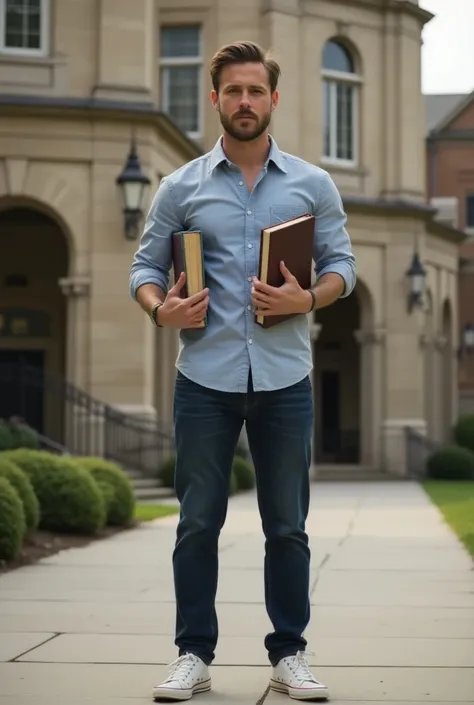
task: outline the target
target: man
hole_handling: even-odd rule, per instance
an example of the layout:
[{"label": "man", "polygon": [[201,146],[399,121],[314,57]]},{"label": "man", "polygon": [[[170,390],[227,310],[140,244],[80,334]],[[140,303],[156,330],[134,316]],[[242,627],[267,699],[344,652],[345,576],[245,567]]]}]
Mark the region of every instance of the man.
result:
[{"label": "man", "polygon": [[[188,163],[163,180],[155,196],[130,276],[131,294],[157,325],[181,330],[174,404],[176,451],[175,486],[181,509],[173,560],[177,606],[176,639],[179,655],[167,680],[153,689],[155,699],[183,700],[211,687],[208,667],[213,660],[218,634],[215,600],[218,574],[218,538],[226,516],[229,480],[234,452],[244,421],[256,472],[258,501],[265,537],[265,605],[275,630],[264,639],[273,669],[270,686],[297,699],[327,699],[329,690],[310,673],[304,654],[306,640],[302,636],[310,618],[309,589],[310,554],[305,526],[308,509],[313,409],[310,376],[312,365],[307,314],[351,293],[356,283],[355,266],[341,200],[328,173],[296,157],[281,152],[267,131],[278,102],[279,65],[252,42],[240,42],[220,49],[211,62],[212,102],[220,117],[224,133],[211,152]],[[286,281],[279,289],[267,286],[257,280],[261,228],[309,211],[316,216],[314,255],[317,283],[313,291],[303,290],[282,262],[281,269]],[[168,291],[171,262],[171,236],[176,230],[202,230],[205,255],[206,289],[184,301],[178,294],[185,281],[183,273]],[[254,323],[256,307],[266,315],[300,314],[267,330]],[[198,327],[207,312],[208,327]]]}]

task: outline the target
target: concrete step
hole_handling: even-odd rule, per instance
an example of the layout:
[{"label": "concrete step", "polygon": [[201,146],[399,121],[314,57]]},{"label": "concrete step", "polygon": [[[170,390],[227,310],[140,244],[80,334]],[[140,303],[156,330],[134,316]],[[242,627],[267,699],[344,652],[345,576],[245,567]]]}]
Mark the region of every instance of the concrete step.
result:
[{"label": "concrete step", "polygon": [[133,486],[137,489],[141,489],[152,488],[160,487],[160,483],[157,479],[140,476],[136,478],[132,478],[132,482]]},{"label": "concrete step", "polygon": [[155,487],[135,488],[135,496],[138,501],[146,501],[148,502],[152,500],[160,501],[161,500],[170,498],[175,497],[174,490],[156,485]]}]

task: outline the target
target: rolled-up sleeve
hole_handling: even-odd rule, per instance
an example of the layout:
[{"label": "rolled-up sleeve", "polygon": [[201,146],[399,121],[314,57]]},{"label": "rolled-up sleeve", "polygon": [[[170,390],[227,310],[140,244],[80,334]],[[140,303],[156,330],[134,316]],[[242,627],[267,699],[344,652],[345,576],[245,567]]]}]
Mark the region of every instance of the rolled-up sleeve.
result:
[{"label": "rolled-up sleeve", "polygon": [[147,283],[152,283],[157,285],[166,293],[169,285],[169,276],[172,264],[172,234],[183,229],[182,223],[173,197],[172,188],[166,177],[161,181],[146,218],[145,225],[138,249],[134,256],[129,279],[129,288],[131,297],[136,300],[136,293],[139,287]]},{"label": "rolled-up sleeve", "polygon": [[317,202],[315,214],[316,218],[315,229],[314,252],[315,270],[317,278],[331,272],[339,274],[343,278],[345,285],[344,291],[341,297],[347,297],[354,289],[356,282],[356,262],[352,250],[350,238],[346,229],[347,218],[339,192],[334,182],[327,172],[323,172],[319,190],[319,198]]}]

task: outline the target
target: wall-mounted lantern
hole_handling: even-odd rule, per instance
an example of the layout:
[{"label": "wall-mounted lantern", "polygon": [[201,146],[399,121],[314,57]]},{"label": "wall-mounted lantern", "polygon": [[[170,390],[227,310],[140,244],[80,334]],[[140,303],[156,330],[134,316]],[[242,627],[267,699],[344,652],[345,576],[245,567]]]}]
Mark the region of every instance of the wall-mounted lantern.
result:
[{"label": "wall-mounted lantern", "polygon": [[150,179],[142,172],[140,163],[136,148],[135,140],[132,139],[129,153],[123,170],[116,180],[116,183],[120,186],[122,197],[122,205],[124,216],[124,232],[126,240],[134,240],[138,238],[140,233],[140,226],[151,183]]},{"label": "wall-mounted lantern", "polygon": [[416,250],[413,255],[412,261],[410,266],[406,273],[409,283],[408,306],[409,313],[411,313],[415,307],[422,308],[424,303],[425,286],[426,278],[426,271],[421,262],[418,252]]}]

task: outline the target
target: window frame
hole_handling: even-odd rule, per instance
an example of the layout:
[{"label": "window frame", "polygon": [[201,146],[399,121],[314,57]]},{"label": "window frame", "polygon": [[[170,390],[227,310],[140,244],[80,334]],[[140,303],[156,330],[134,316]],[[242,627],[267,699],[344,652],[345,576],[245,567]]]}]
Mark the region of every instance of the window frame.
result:
[{"label": "window frame", "polygon": [[[328,69],[322,67],[321,72],[322,118],[323,129],[322,136],[321,163],[338,167],[355,168],[359,162],[360,89],[363,80],[358,73],[350,73]],[[337,157],[337,84],[351,85],[352,89],[353,102],[352,109],[353,116],[352,133],[353,159],[345,159]],[[325,82],[329,83],[330,107],[330,154],[326,155],[326,143],[324,127],[326,107],[325,98]],[[350,53],[356,68],[357,62],[353,52],[346,48]],[[337,38],[327,39],[327,42],[337,42]]]},{"label": "window frame", "polygon": [[188,23],[177,24],[165,24],[160,27],[160,47],[161,45],[161,33],[168,28],[183,27],[195,27],[198,29],[199,51],[197,56],[162,57],[160,52],[159,62],[160,78],[160,100],[161,108],[169,117],[169,74],[168,69],[181,66],[186,67],[197,67],[197,77],[198,97],[197,114],[198,130],[184,133],[191,139],[197,141],[203,138],[204,113],[203,98],[203,47],[202,26],[197,23]]},{"label": "window frame", "polygon": [[51,9],[50,0],[40,0],[40,46],[38,49],[21,47],[11,47],[5,46],[6,14],[6,0],[0,0],[0,55],[27,57],[44,57],[49,54],[50,34],[50,17]]}]

